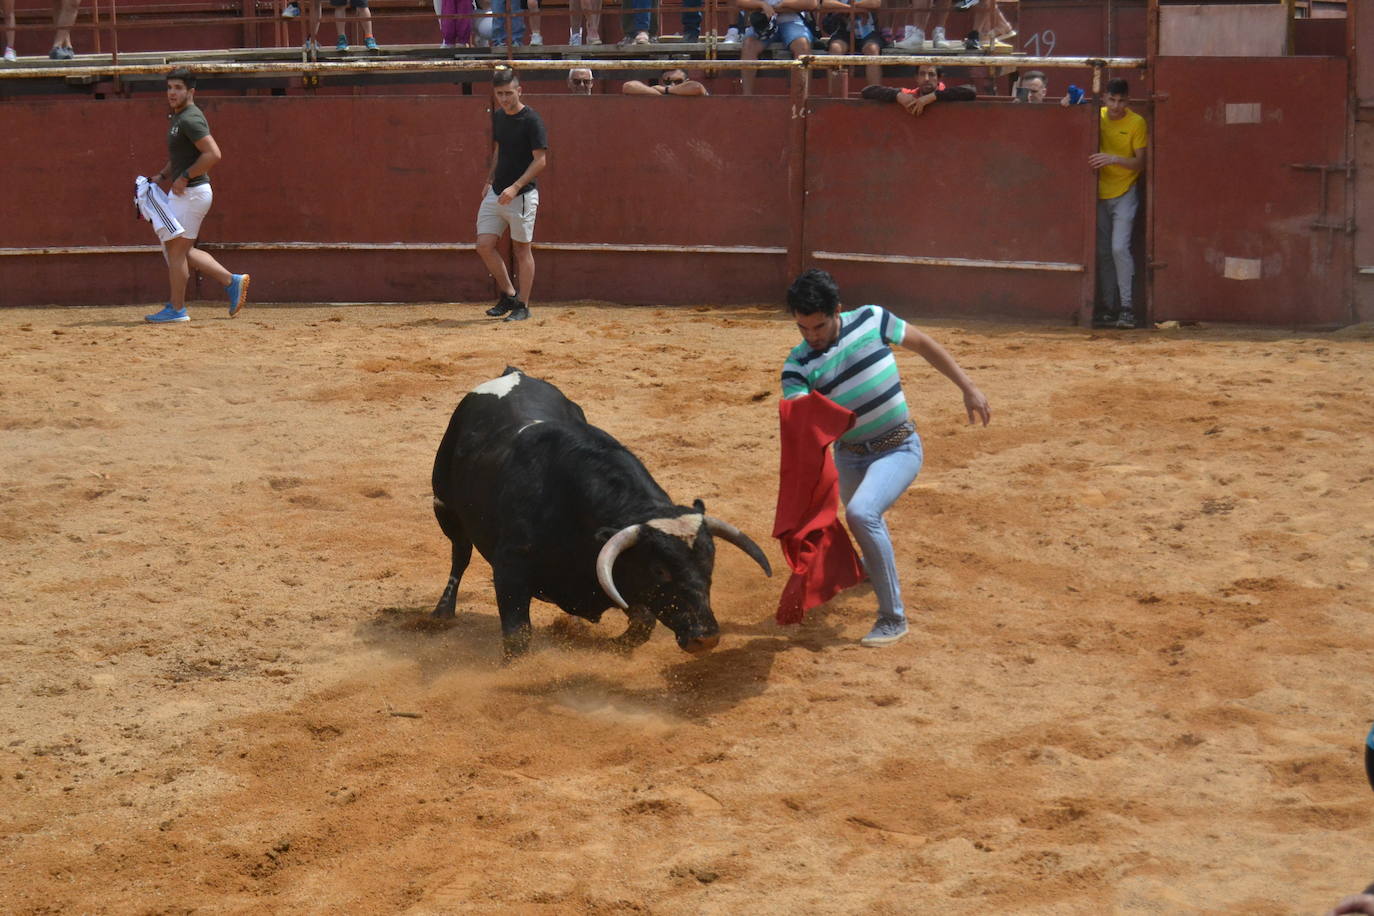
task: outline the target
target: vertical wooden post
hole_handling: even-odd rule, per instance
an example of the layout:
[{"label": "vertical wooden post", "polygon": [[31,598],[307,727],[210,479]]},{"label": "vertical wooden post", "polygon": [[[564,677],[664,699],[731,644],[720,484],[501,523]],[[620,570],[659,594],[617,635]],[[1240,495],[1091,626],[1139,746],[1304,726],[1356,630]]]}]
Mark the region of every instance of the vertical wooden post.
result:
[{"label": "vertical wooden post", "polygon": [[790,71],[791,85],[791,118],[789,128],[788,184],[789,196],[789,228],[787,261],[788,279],[795,277],[804,269],[806,260],[804,222],[805,216],[806,179],[805,173],[807,121],[811,70],[804,66],[797,66]]}]

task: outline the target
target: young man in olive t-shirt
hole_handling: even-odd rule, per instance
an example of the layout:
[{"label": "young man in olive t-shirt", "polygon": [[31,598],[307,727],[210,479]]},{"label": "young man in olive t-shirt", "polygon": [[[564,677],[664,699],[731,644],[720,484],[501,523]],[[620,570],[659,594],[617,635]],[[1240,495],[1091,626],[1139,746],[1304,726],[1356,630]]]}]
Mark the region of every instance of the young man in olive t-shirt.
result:
[{"label": "young man in olive t-shirt", "polygon": [[230,317],[235,317],[245,302],[250,278],[248,274],[233,274],[207,253],[194,247],[203,220],[212,204],[212,193],[207,171],[223,158],[202,112],[194,103],[195,75],[181,67],[167,74],[166,92],[170,110],[167,139],[169,159],[153,178],[168,194],[169,210],[185,231],[173,237],[158,229],[169,271],[170,300],[163,310],[144,317],[153,324],[190,321],[185,307],[186,285],[192,267],[223,286],[228,297]]},{"label": "young man in olive t-shirt", "polygon": [[[501,299],[486,312],[491,317],[505,316],[504,321],[527,320],[534,273],[532,246],[534,224],[539,201],[535,178],[546,167],[547,139],[543,120],[520,100],[520,86],[514,70],[502,67],[493,75],[493,90],[499,107],[492,112],[493,155],[477,218],[477,251],[487,269],[502,291]],[[518,270],[519,290],[518,294],[496,245],[508,227]]]}]

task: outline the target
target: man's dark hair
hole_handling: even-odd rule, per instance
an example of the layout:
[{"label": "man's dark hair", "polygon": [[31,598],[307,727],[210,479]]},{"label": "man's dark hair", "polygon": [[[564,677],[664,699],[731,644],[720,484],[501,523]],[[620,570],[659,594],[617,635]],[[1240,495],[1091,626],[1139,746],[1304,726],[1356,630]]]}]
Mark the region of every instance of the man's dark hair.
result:
[{"label": "man's dark hair", "polygon": [[661,78],[666,79],[670,74],[677,73],[681,73],[685,81],[687,79],[688,75],[685,69],[681,67],[671,67],[662,71]]},{"label": "man's dark hair", "polygon": [[[943,78],[945,74],[945,69],[941,66],[935,65],[934,68],[938,77]],[[924,67],[933,65],[927,64],[922,64],[917,67],[918,71]]]},{"label": "man's dark hair", "polygon": [[795,315],[811,315],[819,313],[832,318],[836,313],[840,300],[839,289],[832,276],[826,271],[812,268],[802,273],[789,287],[786,300],[788,310]]},{"label": "man's dark hair", "polygon": [[1108,81],[1106,85],[1106,94],[1117,95],[1129,97],[1129,84],[1125,79],[1119,78],[1115,78]]},{"label": "man's dark hair", "polygon": [[171,70],[166,76],[166,82],[178,80],[183,82],[187,89],[194,89],[196,85],[196,77],[194,73],[186,68],[182,67]]},{"label": "man's dark hair", "polygon": [[514,84],[518,85],[518,78],[515,70],[508,67],[500,67],[495,70],[492,79],[492,83],[493,87],[499,87]]},{"label": "man's dark hair", "polygon": [[1019,81],[1023,84],[1027,81],[1033,79],[1039,79],[1043,81],[1048,85],[1048,81],[1044,72],[1037,70],[1031,70],[1022,74]]}]

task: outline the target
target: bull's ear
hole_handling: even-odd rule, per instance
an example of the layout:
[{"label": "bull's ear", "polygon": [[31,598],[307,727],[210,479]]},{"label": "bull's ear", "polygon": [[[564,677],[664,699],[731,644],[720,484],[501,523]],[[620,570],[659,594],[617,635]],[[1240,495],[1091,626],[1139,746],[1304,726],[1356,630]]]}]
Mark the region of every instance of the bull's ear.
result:
[{"label": "bull's ear", "polygon": [[614,529],[609,527],[602,527],[596,531],[594,536],[598,542],[603,543],[616,534],[618,529]]},{"label": "bull's ear", "polygon": [[703,500],[698,498],[693,501],[693,505],[698,513],[705,513],[705,506]]}]

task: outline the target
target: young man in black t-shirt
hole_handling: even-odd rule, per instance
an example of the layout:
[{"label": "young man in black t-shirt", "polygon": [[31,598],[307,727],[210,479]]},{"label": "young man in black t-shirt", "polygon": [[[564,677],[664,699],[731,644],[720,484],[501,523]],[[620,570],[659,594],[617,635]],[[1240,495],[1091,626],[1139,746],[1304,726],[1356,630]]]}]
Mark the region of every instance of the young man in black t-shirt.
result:
[{"label": "young man in black t-shirt", "polygon": [[[528,305],[534,276],[532,244],[535,217],[539,201],[535,178],[545,168],[547,152],[546,131],[541,118],[520,100],[520,85],[514,70],[502,67],[493,75],[493,89],[498,107],[492,112],[493,156],[477,219],[477,252],[502,291],[501,299],[486,313],[492,317],[505,316],[504,321],[520,321],[529,317]],[[519,286],[518,294],[503,260],[497,250],[497,243],[508,227],[510,232],[517,267]]]}]

